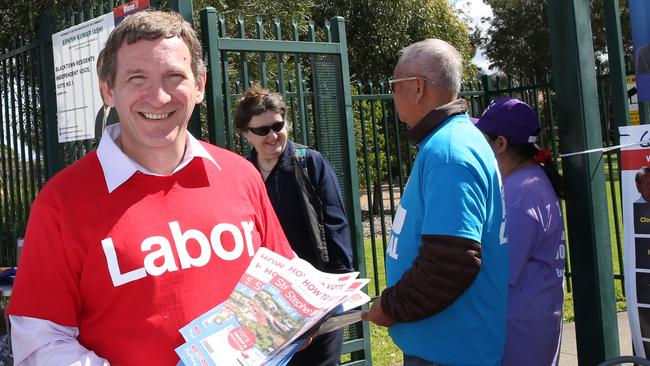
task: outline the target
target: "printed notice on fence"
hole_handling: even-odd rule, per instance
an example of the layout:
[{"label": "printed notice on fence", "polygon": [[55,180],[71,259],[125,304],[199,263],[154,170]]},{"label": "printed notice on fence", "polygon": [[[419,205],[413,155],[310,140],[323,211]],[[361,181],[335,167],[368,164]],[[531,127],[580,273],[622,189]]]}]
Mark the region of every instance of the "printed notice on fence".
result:
[{"label": "printed notice on fence", "polygon": [[56,33],[52,37],[53,47],[54,69],[57,104],[58,138],[59,143],[95,138],[94,124],[96,115],[99,109],[103,108],[103,104],[100,94],[96,67],[97,57],[114,26],[114,16],[112,12]]},{"label": "printed notice on fence", "polygon": [[650,125],[619,127],[620,143],[624,145],[621,149],[619,166],[621,170],[620,185],[621,189],[624,235],[624,259],[626,299],[629,320],[635,355],[647,358],[650,354]]}]

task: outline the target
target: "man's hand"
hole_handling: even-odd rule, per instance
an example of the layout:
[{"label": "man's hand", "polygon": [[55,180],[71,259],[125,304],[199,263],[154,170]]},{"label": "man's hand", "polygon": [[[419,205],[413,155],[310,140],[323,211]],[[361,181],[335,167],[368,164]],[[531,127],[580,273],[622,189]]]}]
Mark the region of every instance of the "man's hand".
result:
[{"label": "man's hand", "polygon": [[362,314],[361,318],[365,321],[370,321],[380,326],[389,327],[395,324],[397,322],[385,314],[381,307],[381,296],[376,298],[371,307],[368,311]]}]

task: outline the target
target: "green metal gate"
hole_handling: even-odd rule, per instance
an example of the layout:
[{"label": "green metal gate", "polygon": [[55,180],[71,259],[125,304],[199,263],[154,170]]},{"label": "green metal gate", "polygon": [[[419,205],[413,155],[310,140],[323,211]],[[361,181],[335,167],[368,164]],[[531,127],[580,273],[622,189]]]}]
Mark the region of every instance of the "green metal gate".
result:
[{"label": "green metal gate", "polygon": [[[334,18],[319,31],[311,21],[306,28],[306,40],[301,40],[299,24],[292,21],[290,40],[283,39],[281,22],[276,18],[269,29],[265,28],[263,20],[258,17],[253,30],[246,30],[243,16],[238,18],[234,27],[229,27],[224,16],[218,14],[214,8],[207,8],[200,11],[201,26],[204,49],[208,59],[207,100],[207,127],[209,140],[217,145],[243,153],[247,153],[248,147],[241,135],[235,133],[232,116],[236,102],[246,88],[254,83],[282,94],[288,107],[287,119],[291,126],[290,136],[294,141],[315,147],[329,160],[337,174],[350,224],[353,229],[353,239],[357,269],[365,275],[365,267],[359,201],[358,178],[356,172],[356,157],[352,113],[352,107],[345,30],[343,18]],[[369,332],[367,322],[347,328],[344,349],[346,365],[370,364],[369,355]],[[227,33],[234,28],[236,34],[231,36]],[[251,33],[255,38],[247,38]]]}]

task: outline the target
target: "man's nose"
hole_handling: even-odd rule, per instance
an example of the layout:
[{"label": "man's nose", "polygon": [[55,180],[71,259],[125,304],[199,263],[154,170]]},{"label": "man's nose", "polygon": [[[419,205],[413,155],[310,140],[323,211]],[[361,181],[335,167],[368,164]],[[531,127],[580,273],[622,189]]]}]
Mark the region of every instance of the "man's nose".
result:
[{"label": "man's nose", "polygon": [[165,86],[161,83],[153,83],[153,84],[147,94],[147,99],[149,103],[153,106],[158,107],[165,105],[171,101],[171,94],[166,90]]}]

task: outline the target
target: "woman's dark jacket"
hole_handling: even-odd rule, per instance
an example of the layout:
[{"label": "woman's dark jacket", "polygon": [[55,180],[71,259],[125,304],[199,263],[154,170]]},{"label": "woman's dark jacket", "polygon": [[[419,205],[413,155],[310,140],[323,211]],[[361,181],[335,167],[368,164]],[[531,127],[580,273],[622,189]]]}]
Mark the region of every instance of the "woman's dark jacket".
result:
[{"label": "woman's dark jacket", "polygon": [[[318,151],[308,149],[305,157],[309,178],[317,193],[320,198],[323,207],[324,225],[329,261],[324,269],[326,272],[337,273],[353,271],[353,254],[351,242],[351,232],[344,209],[336,175],[331,165]],[[284,231],[293,249],[299,257],[311,263],[316,265],[316,257],[307,232],[307,223],[303,214],[294,168],[297,164],[294,157],[296,148],[294,143],[288,140],[284,151],[265,182],[268,195]],[[248,158],[257,168],[257,152],[253,149]]]}]

